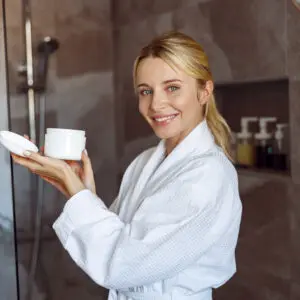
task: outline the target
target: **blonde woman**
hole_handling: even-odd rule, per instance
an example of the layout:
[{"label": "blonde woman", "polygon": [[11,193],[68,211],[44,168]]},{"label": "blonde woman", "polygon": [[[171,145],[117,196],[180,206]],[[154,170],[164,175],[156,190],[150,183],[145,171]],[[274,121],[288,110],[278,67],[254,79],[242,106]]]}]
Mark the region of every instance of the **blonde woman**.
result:
[{"label": "blonde woman", "polygon": [[86,151],[82,154],[83,167],[78,174],[73,167],[63,161],[45,157],[39,154],[26,153],[27,159],[12,155],[14,160],[39,175],[62,191],[69,199],[53,227],[62,244],[76,263],[98,284],[109,289],[109,300],[122,299],[187,299],[208,300],[212,299],[212,289],[223,285],[236,272],[235,251],[239,231],[242,208],[238,190],[237,174],[230,160],[228,141],[230,134],[228,125],[217,110],[213,93],[213,82],[206,55],[200,45],[186,35],[176,32],[170,32],[156,38],[142,50],[134,65],[134,87],[139,100],[139,111],[161,140],[157,146],[142,153],[131,163],[124,175],[117,198],[109,209],[96,194],[92,167]]}]

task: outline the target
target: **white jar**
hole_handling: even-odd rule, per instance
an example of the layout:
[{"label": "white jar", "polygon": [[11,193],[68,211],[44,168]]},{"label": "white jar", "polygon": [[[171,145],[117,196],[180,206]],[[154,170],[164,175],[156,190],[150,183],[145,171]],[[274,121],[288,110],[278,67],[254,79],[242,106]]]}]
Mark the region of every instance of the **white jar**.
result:
[{"label": "white jar", "polygon": [[76,130],[56,128],[48,128],[45,137],[45,145],[44,154],[49,157],[66,160],[74,160],[76,161],[81,160],[82,152],[85,148],[86,142],[85,131],[80,130]]}]

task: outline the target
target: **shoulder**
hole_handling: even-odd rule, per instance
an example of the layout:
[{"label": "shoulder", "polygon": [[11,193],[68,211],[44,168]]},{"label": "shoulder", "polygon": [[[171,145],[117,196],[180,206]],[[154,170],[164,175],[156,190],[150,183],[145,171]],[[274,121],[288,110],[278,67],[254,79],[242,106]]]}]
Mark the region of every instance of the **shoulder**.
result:
[{"label": "shoulder", "polygon": [[189,159],[187,163],[177,175],[171,184],[174,189],[177,193],[186,195],[189,199],[190,206],[202,208],[206,205],[211,205],[225,202],[235,210],[239,209],[241,205],[240,201],[238,185],[238,178],[236,170],[232,163],[220,150],[209,152],[203,155],[196,156],[191,159]]},{"label": "shoulder", "polygon": [[237,173],[235,168],[229,159],[225,155],[222,151],[218,149],[213,150],[201,155],[195,155],[188,159],[183,167],[180,171],[180,177],[188,176],[196,182],[212,182],[216,185],[226,182],[237,182]]}]

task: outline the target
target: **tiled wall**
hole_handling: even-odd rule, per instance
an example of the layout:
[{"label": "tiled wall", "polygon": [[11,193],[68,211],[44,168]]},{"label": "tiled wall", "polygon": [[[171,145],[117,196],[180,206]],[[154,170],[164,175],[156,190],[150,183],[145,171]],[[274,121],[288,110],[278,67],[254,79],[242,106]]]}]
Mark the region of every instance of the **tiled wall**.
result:
[{"label": "tiled wall", "polygon": [[115,63],[116,100],[119,152],[125,165],[139,152],[156,142],[155,138],[137,112],[137,102],[132,91],[132,64],[140,48],[154,36],[167,30],[178,29],[190,35],[202,44],[208,55],[216,83],[289,78],[288,93],[283,94],[285,98],[289,93],[289,107],[284,112],[285,118],[289,114],[291,134],[291,152],[293,180],[289,177],[244,172],[240,172],[240,189],[244,207],[244,214],[237,254],[237,262],[238,272],[230,282],[216,292],[215,299],[220,300],[266,300],[270,299],[295,300],[300,298],[300,245],[299,241],[300,231],[300,190],[299,186],[300,180],[300,108],[299,104],[300,94],[300,14],[289,0],[255,0],[251,1],[231,0],[167,0],[163,1],[145,0],[115,0],[113,10],[114,21]]},{"label": "tiled wall", "polygon": [[190,35],[202,44],[208,55],[213,73],[216,82],[227,82],[260,79],[280,78],[287,75],[287,48],[286,1],[258,0],[251,1],[229,0],[176,1],[170,0],[161,1],[145,0],[141,1],[127,0],[115,0],[113,9],[115,29],[114,36],[116,48],[115,62],[117,101],[119,123],[124,126],[124,133],[119,132],[118,142],[127,145],[132,141],[151,134],[150,129],[136,112],[136,101],[132,92],[132,84],[131,71],[133,61],[142,45],[146,44],[154,36],[168,30],[174,29],[182,31]]}]

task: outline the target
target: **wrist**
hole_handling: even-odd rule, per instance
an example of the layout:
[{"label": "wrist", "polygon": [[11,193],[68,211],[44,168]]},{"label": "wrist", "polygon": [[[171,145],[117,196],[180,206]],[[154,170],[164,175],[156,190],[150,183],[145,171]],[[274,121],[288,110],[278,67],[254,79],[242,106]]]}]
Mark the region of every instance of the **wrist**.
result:
[{"label": "wrist", "polygon": [[65,183],[66,189],[67,189],[70,196],[70,197],[74,197],[73,196],[81,191],[86,189],[85,185],[84,185],[80,179],[72,170],[68,168],[66,171],[65,176]]}]

